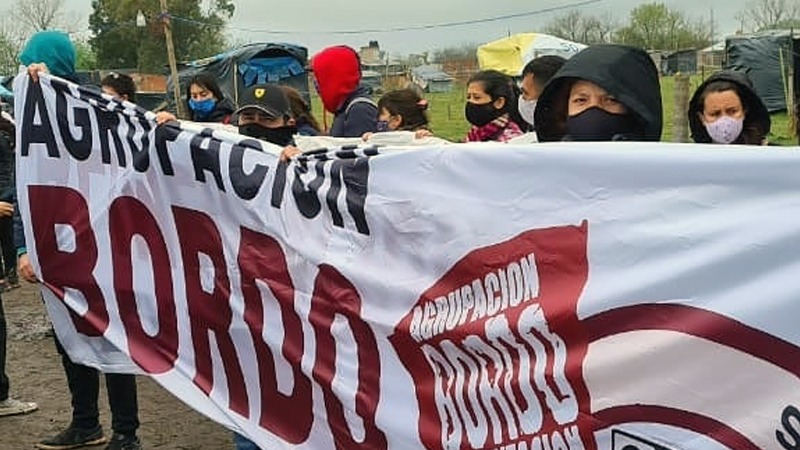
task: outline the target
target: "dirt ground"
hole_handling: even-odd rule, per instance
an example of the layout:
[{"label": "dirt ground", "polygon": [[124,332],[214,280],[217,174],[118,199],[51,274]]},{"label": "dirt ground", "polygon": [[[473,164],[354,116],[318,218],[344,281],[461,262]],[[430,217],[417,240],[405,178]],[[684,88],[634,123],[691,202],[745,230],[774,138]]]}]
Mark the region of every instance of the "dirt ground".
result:
[{"label": "dirt ground", "polygon": [[[69,423],[71,413],[70,402],[65,376],[52,337],[48,335],[49,323],[37,289],[23,282],[22,288],[3,293],[2,297],[9,328],[7,372],[10,379],[12,396],[27,401],[36,401],[39,405],[39,410],[28,415],[9,417],[0,417],[0,450],[32,449],[34,444],[43,438],[58,432]],[[140,434],[145,450],[233,449],[230,431],[192,410],[153,381],[145,377],[138,378]],[[101,422],[106,433],[110,433],[110,414],[104,387],[100,389]],[[103,446],[93,447],[102,450]]]}]

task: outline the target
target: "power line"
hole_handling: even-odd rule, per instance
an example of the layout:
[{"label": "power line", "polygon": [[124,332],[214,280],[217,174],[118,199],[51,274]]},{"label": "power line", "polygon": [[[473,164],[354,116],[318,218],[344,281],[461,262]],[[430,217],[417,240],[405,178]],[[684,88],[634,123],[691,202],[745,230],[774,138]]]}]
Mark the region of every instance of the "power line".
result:
[{"label": "power line", "polygon": [[[371,33],[376,33],[397,32],[446,28],[487,23],[557,12],[601,2],[605,0],[585,0],[579,2],[531,11],[511,14],[481,19],[475,19],[462,21],[388,28],[359,29],[343,30],[315,31],[277,30],[265,30],[242,28],[228,26],[227,28],[231,30],[253,33],[278,34],[318,34],[351,35]],[[207,25],[207,23],[177,16],[171,15],[173,20],[200,25]]]}]

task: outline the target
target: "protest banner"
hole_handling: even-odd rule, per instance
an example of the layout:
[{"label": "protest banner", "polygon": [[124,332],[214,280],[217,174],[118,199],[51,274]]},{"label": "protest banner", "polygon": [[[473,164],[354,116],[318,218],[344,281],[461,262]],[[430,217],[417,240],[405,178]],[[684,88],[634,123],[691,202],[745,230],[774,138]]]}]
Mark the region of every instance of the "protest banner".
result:
[{"label": "protest banner", "polygon": [[279,161],[276,147],[219,130],[173,124],[156,127],[151,113],[46,75],[36,84],[23,75],[16,81],[19,199],[29,253],[59,337],[74,359],[107,371],[145,373],[199,411],[271,449],[501,449],[505,450],[800,449],[800,175],[800,155],[791,150],[635,143],[507,145],[453,145],[414,148],[343,148],[314,152],[289,163]]}]

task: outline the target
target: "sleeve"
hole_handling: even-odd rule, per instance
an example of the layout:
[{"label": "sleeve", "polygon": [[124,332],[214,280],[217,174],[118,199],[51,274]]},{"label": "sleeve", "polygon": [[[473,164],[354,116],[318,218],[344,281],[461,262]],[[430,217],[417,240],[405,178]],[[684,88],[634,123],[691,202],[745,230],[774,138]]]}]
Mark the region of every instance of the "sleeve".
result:
[{"label": "sleeve", "polygon": [[344,137],[360,137],[367,132],[375,132],[376,128],[378,111],[376,107],[370,103],[364,102],[360,102],[353,105],[344,118]]},{"label": "sleeve", "polygon": [[27,253],[24,229],[21,217],[16,199],[15,199],[14,203],[13,224],[14,244],[17,251],[17,257]]}]

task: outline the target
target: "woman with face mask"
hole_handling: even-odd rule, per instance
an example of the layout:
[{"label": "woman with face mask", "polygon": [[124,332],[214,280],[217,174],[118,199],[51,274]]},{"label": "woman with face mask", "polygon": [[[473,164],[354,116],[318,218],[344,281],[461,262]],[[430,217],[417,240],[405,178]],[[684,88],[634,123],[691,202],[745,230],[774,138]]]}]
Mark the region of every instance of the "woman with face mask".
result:
[{"label": "woman with face mask", "polygon": [[522,134],[520,128],[510,117],[511,106],[516,107],[515,95],[513,89],[513,82],[510,77],[498,71],[492,70],[485,70],[477,73],[469,79],[467,87],[467,102],[465,106],[465,114],[468,121],[472,126],[466,138],[466,142],[475,142],[496,141],[505,142]]},{"label": "woman with face mask", "polygon": [[207,74],[198,74],[192,78],[186,91],[187,105],[190,117],[190,120],[197,122],[212,122],[228,124],[235,109],[233,103],[224,96],[215,78]]},{"label": "woman with face mask", "polygon": [[690,102],[688,116],[693,141],[697,143],[706,143],[752,145],[764,145],[771,126],[771,120],[767,108],[755,92],[748,76],[743,72],[726,70],[717,73],[708,78],[695,92]]},{"label": "woman with face mask", "polygon": [[660,140],[662,129],[662,106],[658,73],[650,57],[644,50],[629,46],[611,44],[590,46],[570,58],[547,84],[538,100],[534,115],[539,140],[543,142],[552,141],[610,141],[614,140],[655,141]]},{"label": "woman with face mask", "polygon": [[410,89],[399,89],[388,92],[381,97],[378,102],[378,113],[376,131],[380,132],[393,131],[408,131],[429,130],[429,121],[426,111],[428,107],[427,101],[420,97],[417,93]]}]

